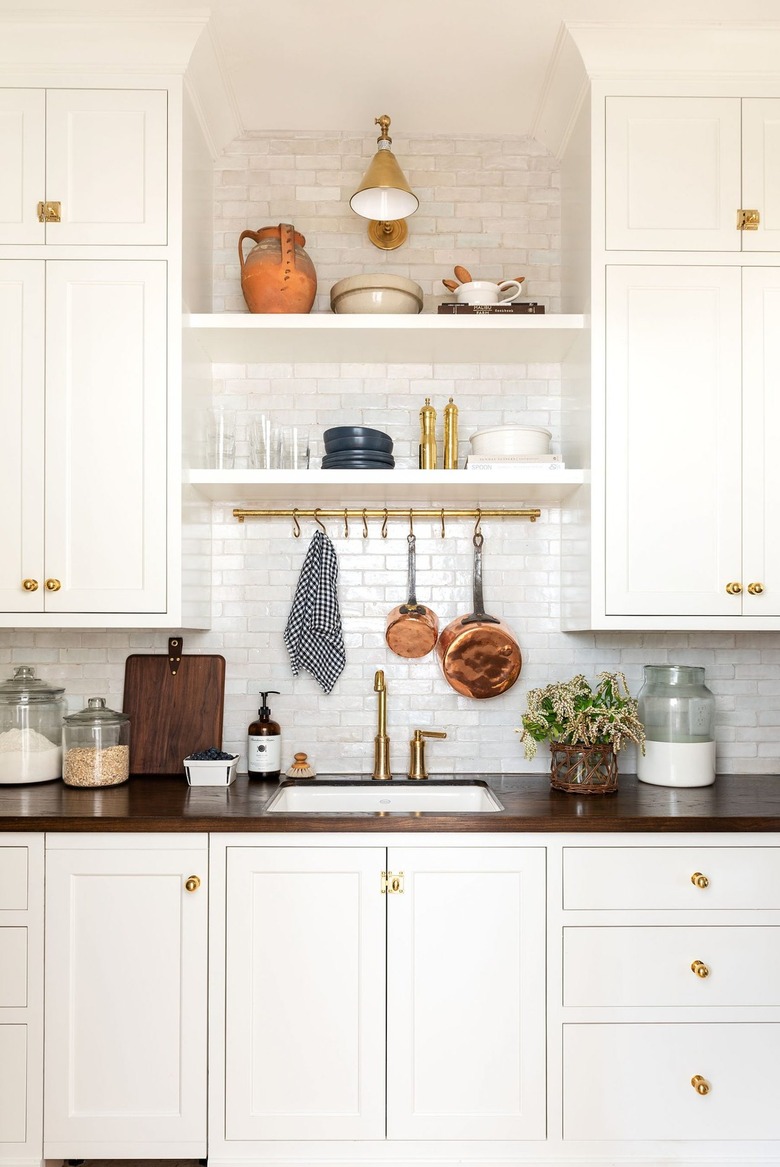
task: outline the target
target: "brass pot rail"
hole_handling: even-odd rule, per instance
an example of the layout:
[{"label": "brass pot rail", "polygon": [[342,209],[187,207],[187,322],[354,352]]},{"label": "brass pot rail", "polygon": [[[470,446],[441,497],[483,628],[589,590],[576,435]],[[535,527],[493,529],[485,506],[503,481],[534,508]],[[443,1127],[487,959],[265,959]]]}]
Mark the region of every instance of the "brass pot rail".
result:
[{"label": "brass pot rail", "polygon": [[458,508],[412,507],[370,508],[233,508],[233,517],[242,522],[248,518],[291,518],[294,524],[293,531],[296,538],[301,534],[299,519],[313,518],[324,532],[321,519],[339,519],[343,521],[345,537],[349,534],[349,518],[362,520],[363,538],[368,536],[367,519],[382,519],[381,535],[386,538],[387,522],[391,519],[400,519],[408,522],[412,531],[414,519],[430,519],[439,520],[441,527],[441,538],[445,537],[445,524],[447,520],[467,518],[476,520],[476,531],[482,519],[524,518],[534,522],[542,515],[539,508]]}]

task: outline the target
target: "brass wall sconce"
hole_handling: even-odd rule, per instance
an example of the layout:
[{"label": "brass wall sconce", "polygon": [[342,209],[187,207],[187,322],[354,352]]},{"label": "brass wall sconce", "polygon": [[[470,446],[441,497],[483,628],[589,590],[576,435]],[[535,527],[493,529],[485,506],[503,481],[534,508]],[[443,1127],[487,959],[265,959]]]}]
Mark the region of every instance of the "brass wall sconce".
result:
[{"label": "brass wall sconce", "polygon": [[402,171],[390,148],[392,141],[388,133],[391,120],[388,114],[375,118],[375,124],[380,126],[380,135],[377,141],[377,151],[368,168],[358,189],[350,200],[350,207],[359,215],[370,220],[368,231],[369,238],[374,245],[382,249],[390,250],[401,246],[408,237],[408,228],[405,219],[418,209],[419,200],[410,188]]}]

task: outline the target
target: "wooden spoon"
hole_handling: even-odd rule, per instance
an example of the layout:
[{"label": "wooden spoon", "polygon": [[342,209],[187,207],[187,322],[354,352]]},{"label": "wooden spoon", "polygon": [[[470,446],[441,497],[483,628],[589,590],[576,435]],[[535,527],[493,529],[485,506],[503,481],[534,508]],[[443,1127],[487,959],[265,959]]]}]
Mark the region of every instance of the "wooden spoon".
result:
[{"label": "wooden spoon", "polygon": [[445,287],[451,292],[455,292],[460,285],[456,280],[444,279],[443,278],[442,282]]},{"label": "wooden spoon", "polygon": [[472,282],[472,277],[468,270],[461,266],[456,265],[454,269],[454,273],[458,280],[462,283]]}]

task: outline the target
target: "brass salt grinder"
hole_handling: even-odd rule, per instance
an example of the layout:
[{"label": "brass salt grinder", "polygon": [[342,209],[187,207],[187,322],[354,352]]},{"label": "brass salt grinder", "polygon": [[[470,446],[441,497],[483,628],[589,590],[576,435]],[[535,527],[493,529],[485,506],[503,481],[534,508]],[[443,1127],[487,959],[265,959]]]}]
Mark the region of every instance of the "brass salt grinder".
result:
[{"label": "brass salt grinder", "polygon": [[444,469],[454,470],[458,468],[458,408],[450,396],[448,405],[444,408]]},{"label": "brass salt grinder", "polygon": [[436,421],[436,410],[432,407],[430,398],[425,398],[425,403],[420,412],[420,420],[421,434],[419,450],[419,464],[421,470],[437,469],[437,455],[435,431]]}]

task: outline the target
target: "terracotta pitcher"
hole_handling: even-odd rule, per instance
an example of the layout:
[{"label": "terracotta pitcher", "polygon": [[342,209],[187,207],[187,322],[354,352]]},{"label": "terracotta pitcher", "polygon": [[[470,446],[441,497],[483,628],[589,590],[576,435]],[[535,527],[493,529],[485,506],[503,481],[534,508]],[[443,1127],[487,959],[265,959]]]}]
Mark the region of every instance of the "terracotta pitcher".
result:
[{"label": "terracotta pitcher", "polygon": [[[247,305],[251,313],[308,313],[313,305],[317,286],[316,273],[312,261],[304,250],[305,238],[288,223],[275,226],[267,226],[257,231],[246,230],[241,233],[238,242],[242,289]],[[254,240],[256,245],[245,259],[243,249],[243,241],[248,238]]]}]

